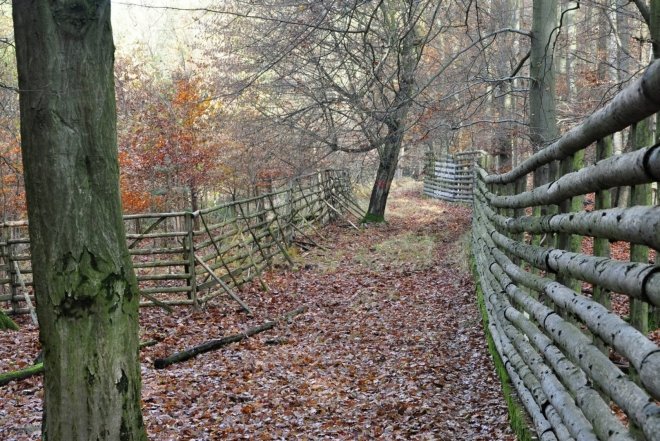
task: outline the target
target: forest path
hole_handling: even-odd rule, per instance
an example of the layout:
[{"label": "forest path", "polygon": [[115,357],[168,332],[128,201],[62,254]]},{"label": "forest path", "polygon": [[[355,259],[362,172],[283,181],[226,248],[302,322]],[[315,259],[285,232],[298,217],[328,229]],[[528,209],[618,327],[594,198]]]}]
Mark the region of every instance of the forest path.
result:
[{"label": "forest path", "polygon": [[[370,226],[359,232],[349,226],[334,225],[323,230],[325,251],[318,247],[295,256],[299,269],[276,268],[263,276],[269,292],[261,291],[257,283],[240,294],[257,313],[250,319],[225,302],[196,313],[182,307],[170,316],[155,308],[141,310],[142,339],[159,338],[159,345],[142,350],[144,417],[151,440],[278,439],[513,440],[498,380],[488,354],[476,302],[474,285],[469,272],[467,251],[470,209],[420,197],[418,189],[398,189],[390,198],[387,224]],[[38,439],[40,378],[34,378],[0,388],[0,439]],[[163,370],[153,370],[153,360],[194,344],[245,329],[301,305],[307,305],[310,310],[287,325]],[[28,325],[23,321],[23,332],[14,336],[12,347],[0,350],[18,352],[27,360],[36,349],[36,332],[24,332]]]}]

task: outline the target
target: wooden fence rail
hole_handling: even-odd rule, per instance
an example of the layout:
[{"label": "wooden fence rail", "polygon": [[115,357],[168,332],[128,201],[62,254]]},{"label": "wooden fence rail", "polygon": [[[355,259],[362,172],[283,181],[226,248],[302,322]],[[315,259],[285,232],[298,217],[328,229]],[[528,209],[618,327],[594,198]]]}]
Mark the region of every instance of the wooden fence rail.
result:
[{"label": "wooden fence rail", "polygon": [[[232,289],[254,278],[276,255],[289,260],[287,249],[294,238],[303,236],[317,223],[327,222],[342,213],[359,216],[358,208],[352,199],[347,175],[344,171],[327,170],[296,178],[276,191],[246,199],[238,200],[194,212],[150,213],[125,215],[124,220],[128,245],[143,298],[142,307],[156,304],[175,305],[200,305],[219,295],[232,295]],[[0,303],[10,307],[4,311],[15,314],[28,312],[25,296],[33,297],[27,220],[0,224]]]},{"label": "wooden fence rail", "polygon": [[428,155],[424,182],[423,193],[428,196],[452,202],[472,202],[474,167],[475,162],[486,155],[484,151],[476,150],[449,155],[443,155],[437,158],[432,155]]},{"label": "wooden fence rail", "polygon": [[[654,62],[640,79],[620,93],[614,100],[564,136],[508,173],[492,175],[477,167],[474,201],[473,254],[487,312],[489,331],[510,378],[541,440],[660,440],[660,352],[657,329],[660,304],[660,270],[655,257],[660,248],[660,208],[652,191],[660,177],[660,145],[653,142],[650,117],[660,110],[660,62]],[[612,156],[612,133],[623,130],[632,148],[628,153]],[[626,186],[631,189],[627,206],[613,207],[612,191]],[[585,158],[593,164],[584,167]]]}]

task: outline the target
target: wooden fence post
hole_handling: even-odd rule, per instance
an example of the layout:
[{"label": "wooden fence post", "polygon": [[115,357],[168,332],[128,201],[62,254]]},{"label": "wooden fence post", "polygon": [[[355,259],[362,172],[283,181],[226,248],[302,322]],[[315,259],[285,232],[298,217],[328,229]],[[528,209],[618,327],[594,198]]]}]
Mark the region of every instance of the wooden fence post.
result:
[{"label": "wooden fence post", "polygon": [[[630,316],[631,324],[644,334],[648,333],[649,327],[648,319],[649,313],[648,303],[635,299],[631,299],[630,304]],[[653,135],[650,129],[650,120],[646,119],[632,126],[631,131],[631,137],[633,144],[633,149],[636,150],[653,144]],[[651,197],[650,185],[644,184],[640,185],[632,186],[630,196],[630,206],[641,205],[650,205],[651,201]],[[649,251],[648,247],[642,245],[630,244],[630,261],[636,262],[648,263],[649,255]]]},{"label": "wooden fence post", "polygon": [[[583,167],[584,161],[584,150],[581,151],[562,159],[559,163],[558,177],[577,171]],[[556,236],[556,244],[557,248],[568,251],[579,253],[581,248],[582,236],[566,233],[558,233]],[[583,197],[576,196],[564,200],[559,203],[558,212],[563,213],[577,212],[583,210]],[[560,283],[578,293],[581,293],[581,282],[577,279],[558,274],[555,279]],[[566,310],[560,309],[559,312],[565,320],[573,320],[570,314]]]},{"label": "wooden fence post", "polygon": [[184,216],[184,227],[187,234],[186,235],[183,241],[184,249],[184,259],[188,262],[185,266],[185,271],[188,275],[187,284],[190,289],[188,296],[192,301],[194,309],[198,309],[199,306],[198,301],[195,264],[196,266],[195,255],[193,221],[195,214],[191,212],[186,212]]},{"label": "wooden fence post", "polygon": [[19,280],[14,263],[19,261],[15,257],[15,249],[16,245],[12,242],[16,235],[17,227],[11,226],[9,228],[9,233],[7,237],[7,260],[10,283],[12,312],[15,314],[19,313],[18,288]]},{"label": "wooden fence post", "polygon": [[[600,161],[611,157],[613,153],[613,141],[611,136],[598,140],[596,146],[596,161]],[[606,289],[597,285],[593,285],[592,290],[592,298],[609,310],[611,309],[611,293]],[[602,190],[595,193],[594,210],[600,210],[612,208],[612,196],[610,190]],[[608,238],[594,238],[593,243],[593,254],[597,257],[610,257],[610,246]],[[605,344],[601,339],[596,337],[594,341],[596,346],[604,353],[609,353]]]},{"label": "wooden fence post", "polygon": [[[11,272],[12,266],[9,255],[9,246],[8,242],[9,238],[9,227],[3,224],[1,227],[0,236],[0,258],[2,262],[2,266],[0,268],[0,284],[3,288],[0,292],[3,296],[8,295],[7,301],[8,299],[12,306],[12,310],[14,310],[12,282],[12,276]],[[8,292],[6,292],[5,287],[9,287]]]},{"label": "wooden fence post", "polygon": [[[641,300],[629,298],[630,312],[630,324],[639,330],[642,334],[646,335],[649,330],[649,304]],[[633,151],[653,144],[653,135],[650,129],[650,120],[648,118],[640,122],[631,126],[631,139]],[[650,185],[646,184],[632,186],[630,190],[630,202],[629,206],[644,205],[650,205],[651,199]],[[649,250],[647,246],[630,243],[630,262],[637,262],[648,263],[649,255]],[[629,376],[638,384],[642,384],[638,372],[630,365]],[[636,425],[631,422],[631,432],[641,437],[643,431]]]}]

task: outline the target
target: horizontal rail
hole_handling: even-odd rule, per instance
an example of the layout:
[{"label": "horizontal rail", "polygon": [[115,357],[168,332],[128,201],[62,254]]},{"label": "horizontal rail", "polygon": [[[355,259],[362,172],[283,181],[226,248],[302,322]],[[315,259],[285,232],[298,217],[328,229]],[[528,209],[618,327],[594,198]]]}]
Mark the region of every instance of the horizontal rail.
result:
[{"label": "horizontal rail", "polygon": [[[156,301],[144,301],[143,305],[167,304],[194,305],[217,296],[206,291],[218,288],[212,278],[216,277],[234,288],[253,279],[277,256],[285,254],[292,238],[297,234],[305,234],[312,222],[328,222],[338,215],[349,215],[341,211],[342,207],[353,203],[348,192],[350,185],[344,172],[326,170],[291,180],[285,187],[272,192],[230,202],[196,212],[184,211],[169,213],[144,213],[124,216],[127,232],[126,237],[141,293],[146,296],[159,295]],[[0,227],[0,301],[10,303],[13,314],[25,310],[19,288],[23,284],[32,293],[32,288],[27,221],[3,223]],[[195,260],[196,254],[213,270],[213,277]],[[13,270],[13,262],[21,261],[21,281]],[[337,204],[337,212],[331,212],[326,204]]]},{"label": "horizontal rail", "polygon": [[[655,61],[639,78],[606,105],[544,149],[505,174],[490,174],[482,167],[474,167],[472,247],[476,276],[484,296],[488,328],[540,439],[660,440],[660,346],[652,337],[660,325],[660,266],[656,260],[660,247],[660,208],[652,197],[660,177],[660,144],[642,145],[644,125],[638,123],[660,110],[660,61]],[[630,126],[631,152],[613,155],[608,145],[610,136]],[[613,189],[631,187],[627,203],[614,207]],[[597,158],[592,165],[584,166],[582,157]],[[614,413],[619,409],[625,413],[626,423]]]}]

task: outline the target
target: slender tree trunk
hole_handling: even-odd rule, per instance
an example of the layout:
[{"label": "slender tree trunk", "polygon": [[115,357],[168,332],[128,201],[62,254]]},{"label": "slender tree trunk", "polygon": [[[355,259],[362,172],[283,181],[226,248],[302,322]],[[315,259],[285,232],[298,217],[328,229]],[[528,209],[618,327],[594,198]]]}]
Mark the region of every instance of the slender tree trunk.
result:
[{"label": "slender tree trunk", "polygon": [[402,145],[407,116],[412,104],[412,96],[415,85],[415,76],[419,61],[417,43],[417,25],[409,14],[407,24],[410,28],[405,33],[401,40],[401,53],[399,57],[399,74],[398,89],[394,98],[394,111],[386,118],[387,136],[379,152],[380,161],[375,182],[373,186],[368,209],[364,219],[365,222],[383,222],[387,200],[392,182],[394,178]]},{"label": "slender tree trunk", "polygon": [[401,131],[395,127],[390,128],[391,135],[379,155],[380,159],[375,182],[372,189],[368,211],[364,219],[365,222],[380,222],[384,221],[385,209],[391,186],[397,167],[399,154],[403,137]]},{"label": "slender tree trunk", "polygon": [[[566,97],[566,102],[572,106],[576,96],[576,83],[577,73],[575,56],[578,47],[577,40],[578,41],[576,19],[577,11],[570,11],[565,16],[565,20],[568,37],[568,43],[566,47],[565,65]],[[573,2],[568,2],[567,8],[573,8],[574,6]]]},{"label": "slender tree trunk", "polygon": [[656,59],[660,58],[660,0],[650,0],[650,33],[653,44],[653,57]]},{"label": "slender tree trunk", "polygon": [[141,386],[138,353],[138,288],[126,245],[119,192],[113,66],[114,49],[110,24],[110,0],[13,0],[13,11],[20,93],[22,151],[25,176],[35,289],[45,365],[43,438],[47,440],[147,440],[140,409]]},{"label": "slender tree trunk", "polygon": [[611,3],[609,0],[604,5],[604,9],[597,11],[598,17],[597,21],[598,25],[597,58],[597,80],[599,86],[603,86],[609,83],[610,79],[610,29],[610,24],[608,18],[609,11],[608,10]]}]

